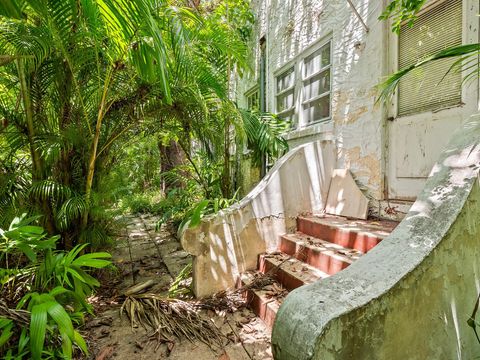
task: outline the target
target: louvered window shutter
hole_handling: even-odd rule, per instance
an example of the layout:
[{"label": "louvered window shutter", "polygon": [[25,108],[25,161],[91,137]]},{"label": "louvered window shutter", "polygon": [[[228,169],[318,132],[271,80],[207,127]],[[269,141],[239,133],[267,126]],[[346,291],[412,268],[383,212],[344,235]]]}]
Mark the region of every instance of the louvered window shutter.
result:
[{"label": "louvered window shutter", "polygon": [[[423,13],[416,20],[413,26],[403,25],[399,36],[399,69],[405,68],[421,60],[446,48],[462,44],[462,0],[446,0]],[[453,58],[435,61],[425,65],[406,75],[399,83],[398,115],[406,115],[439,109],[457,105],[461,103],[461,73],[457,70],[452,70],[447,74],[451,66],[457,59]]]}]

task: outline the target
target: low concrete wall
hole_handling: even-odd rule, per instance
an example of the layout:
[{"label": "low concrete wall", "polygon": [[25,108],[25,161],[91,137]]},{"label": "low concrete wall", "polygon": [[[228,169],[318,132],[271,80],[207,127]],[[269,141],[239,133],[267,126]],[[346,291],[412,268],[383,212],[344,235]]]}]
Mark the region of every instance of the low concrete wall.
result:
[{"label": "low concrete wall", "polygon": [[333,169],[335,165],[336,149],[333,141],[318,141],[296,147],[279,160],[266,177],[243,199],[237,204],[220,212],[214,216],[204,218],[198,227],[185,230],[181,236],[182,247],[194,256],[193,267],[193,287],[197,297],[206,296],[233,286],[240,273],[257,267],[257,256],[263,252],[276,249],[279,235],[286,233],[287,229],[295,227],[295,219],[300,213],[318,212],[324,208]]},{"label": "low concrete wall", "polygon": [[480,347],[467,323],[480,290],[480,190],[479,182],[480,154],[480,116],[474,116],[463,128],[458,130],[434,167],[424,189],[406,217],[389,237],[347,269],[329,278],[298,289],[289,294],[280,309],[273,329],[272,342],[275,359],[403,359],[473,359],[480,354]]}]

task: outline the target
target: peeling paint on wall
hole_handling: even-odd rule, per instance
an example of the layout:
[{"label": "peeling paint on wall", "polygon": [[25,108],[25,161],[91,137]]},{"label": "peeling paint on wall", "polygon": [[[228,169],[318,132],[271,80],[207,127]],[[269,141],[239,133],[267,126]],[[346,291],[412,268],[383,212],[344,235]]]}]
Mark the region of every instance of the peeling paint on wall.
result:
[{"label": "peeling paint on wall", "polygon": [[[413,199],[424,185],[425,177],[415,173],[410,182],[403,174],[413,169],[421,175],[427,173],[447,140],[429,132],[414,139],[415,144],[396,144],[399,131],[395,121],[387,123],[387,116],[396,116],[393,107],[376,104],[377,87],[387,76],[395,70],[396,38],[391,32],[387,22],[378,20],[384,2],[376,0],[354,0],[354,5],[370,30],[368,34],[346,0],[334,0],[305,1],[300,0],[257,0],[253,4],[258,20],[251,45],[255,52],[255,63],[258,70],[258,43],[261,35],[266,37],[267,53],[267,85],[266,94],[268,111],[275,112],[275,76],[279,70],[301,61],[304,53],[325,39],[332,39],[331,120],[322,124],[311,125],[296,129],[289,134],[288,140],[291,147],[328,136],[335,138],[338,149],[338,167],[348,166],[357,180],[376,200],[382,200],[385,196],[398,199]],[[464,92],[463,100],[466,105],[436,113],[415,114],[408,117],[414,126],[410,129],[409,135],[420,132],[415,126],[426,119],[442,119],[446,122],[438,128],[446,134],[450,134],[452,118],[456,116],[462,122],[478,110],[478,84]],[[479,3],[473,0],[464,0],[465,22],[464,37],[466,42],[478,43],[478,21]],[[403,163],[398,163],[396,157],[407,149],[414,153],[426,147],[428,160],[423,164],[421,159],[414,156],[408,167]],[[258,71],[256,75],[238,82],[237,95],[240,104],[244,103],[244,93],[257,82]],[[358,147],[361,155],[356,158],[345,158]],[[300,93],[297,89],[297,109],[301,108]],[[389,184],[384,184],[384,175],[388,172]],[[315,126],[316,134],[305,130]]]},{"label": "peeling paint on wall", "polygon": [[[358,146],[351,149],[344,149],[344,153],[343,155],[346,167],[353,170],[357,178],[365,178],[366,183],[370,185],[370,189],[373,190],[379,191],[382,180],[381,175],[380,162],[378,158],[378,154],[374,153],[368,154],[364,156],[361,155],[361,148]],[[374,194],[379,197],[381,194]]]},{"label": "peeling paint on wall", "polygon": [[[275,74],[277,70],[301,60],[304,52],[323,39],[332,38],[332,87],[331,126],[316,126],[316,133],[298,128],[289,135],[289,143],[291,147],[307,142],[329,136],[334,137],[339,150],[338,167],[346,166],[350,168],[354,176],[369,192],[374,197],[380,199],[382,195],[382,172],[383,137],[382,133],[383,113],[381,107],[375,107],[376,85],[384,74],[382,55],[384,49],[383,38],[386,27],[378,19],[382,9],[381,2],[370,0],[356,1],[357,9],[365,20],[371,30],[368,34],[346,1],[331,1],[272,0],[254,2],[254,10],[258,19],[255,30],[255,37],[252,41],[252,47],[257,48],[260,37],[265,35],[267,40],[267,111],[275,112],[274,104],[275,94]],[[245,103],[244,93],[255,85],[258,75],[242,80],[237,83],[237,97],[241,105]],[[258,69],[258,51],[255,51],[255,63]],[[361,148],[358,156],[351,156],[357,148]],[[298,89],[296,96],[299,102],[300,93]]]},{"label": "peeling paint on wall", "polygon": [[404,219],[393,232],[371,251],[346,269],[321,281],[298,288],[287,296],[279,309],[272,334],[272,343],[275,359],[296,360],[373,359],[412,360],[435,359],[475,359],[480,353],[480,348],[473,332],[467,322],[473,311],[478,294],[480,267],[480,146],[480,114],[472,118],[452,135],[450,143],[444,149],[422,191]]}]

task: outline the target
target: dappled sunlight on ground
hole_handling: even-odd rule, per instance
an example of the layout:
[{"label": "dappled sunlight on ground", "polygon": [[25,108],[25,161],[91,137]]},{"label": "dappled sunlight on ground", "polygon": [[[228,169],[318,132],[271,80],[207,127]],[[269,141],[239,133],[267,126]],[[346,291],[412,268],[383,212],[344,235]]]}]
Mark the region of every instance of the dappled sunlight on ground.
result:
[{"label": "dappled sunlight on ground", "polygon": [[[167,359],[179,360],[190,359],[194,355],[195,360],[229,360],[271,359],[270,342],[270,335],[263,322],[254,315],[249,309],[232,307],[233,312],[204,310],[197,311],[201,318],[214,323],[223,335],[224,347],[212,349],[201,341],[171,338],[158,340],[157,334],[138,325],[132,326],[124,313],[122,319],[119,314],[120,307],[123,302],[122,292],[134,285],[154,279],[154,285],[148,289],[148,293],[153,293],[166,297],[172,281],[191,260],[190,256],[180,248],[179,243],[169,230],[154,231],[157,218],[148,216],[128,217],[125,234],[117,240],[117,247],[112,255],[119,271],[102,274],[101,278],[103,284],[98,294],[88,299],[96,309],[97,317],[87,322],[85,329],[91,353],[91,359],[105,360],[110,359],[132,360],[137,359]],[[218,258],[217,262],[224,263],[225,259]],[[216,244],[222,248],[224,244]],[[187,284],[192,279],[186,279]]]}]

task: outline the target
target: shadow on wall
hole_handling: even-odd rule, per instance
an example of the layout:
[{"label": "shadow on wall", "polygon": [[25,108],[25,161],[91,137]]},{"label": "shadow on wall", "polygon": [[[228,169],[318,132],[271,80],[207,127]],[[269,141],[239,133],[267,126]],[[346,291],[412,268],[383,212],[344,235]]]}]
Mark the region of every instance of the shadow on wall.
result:
[{"label": "shadow on wall", "polygon": [[193,288],[197,297],[203,297],[234,286],[240,273],[256,268],[258,255],[266,251],[276,249],[279,236],[295,225],[295,219],[299,214],[319,212],[324,209],[331,177],[335,164],[336,149],[332,141],[318,141],[296,147],[278,161],[266,177],[240,202],[227,209],[221,211],[215,215],[204,218],[198,227],[185,230],[181,236],[182,247],[194,256],[193,267]]},{"label": "shadow on wall", "polygon": [[480,354],[480,347],[471,328],[467,324],[480,289],[479,271],[480,259],[480,187],[479,182],[480,160],[480,115],[476,115],[456,132],[434,167],[422,192],[406,217],[392,233],[376,247],[345,270],[329,278],[293,291],[280,308],[272,335],[272,343],[276,359],[441,359],[472,359]]}]

